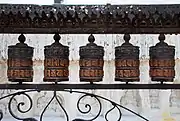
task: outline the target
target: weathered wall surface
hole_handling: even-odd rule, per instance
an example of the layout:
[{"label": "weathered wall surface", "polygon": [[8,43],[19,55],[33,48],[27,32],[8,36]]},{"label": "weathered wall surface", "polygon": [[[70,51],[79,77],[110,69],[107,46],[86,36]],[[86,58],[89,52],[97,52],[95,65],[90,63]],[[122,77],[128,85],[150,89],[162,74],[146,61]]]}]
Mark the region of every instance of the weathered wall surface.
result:
[{"label": "weathered wall surface", "polygon": [[[173,90],[113,90],[109,91],[101,90],[92,90],[91,92],[105,96],[117,102],[138,112],[145,115],[152,120],[156,117],[161,117],[162,112],[169,112],[180,115],[180,92]],[[123,42],[123,35],[113,35],[110,34],[106,35],[94,35],[96,39],[96,43],[105,47],[105,60],[104,71],[105,73],[103,82],[99,83],[120,83],[118,82],[114,82],[114,60],[115,56],[114,51],[115,46],[120,46]],[[34,35],[28,34],[30,35],[25,35],[27,39],[26,42],[29,46],[34,46],[34,83],[43,83],[43,72],[44,46],[53,43],[53,35],[40,35],[38,34]],[[140,68],[141,72],[140,77],[141,81],[137,83],[151,83],[149,76],[149,47],[156,44],[158,41],[158,35],[131,35],[131,42],[135,45],[140,47],[140,59],[141,63]],[[87,44],[88,35],[61,35],[61,42],[66,45],[70,46],[70,77],[69,75],[70,80],[69,83],[80,83],[78,78],[79,62],[79,47]],[[10,45],[16,44],[17,42],[18,35],[2,34],[0,36],[1,43],[0,46],[0,83],[8,83],[6,74],[7,68],[6,64],[7,56],[7,47]],[[41,93],[32,93],[34,101],[34,106],[32,111],[27,115],[32,116],[38,116],[41,112],[45,105],[50,99],[52,93],[48,92],[43,92]],[[80,95],[76,95],[64,93],[59,92],[58,94],[61,101],[71,115],[72,118],[83,115],[77,111],[75,99],[78,99]],[[176,76],[173,83],[180,83],[180,59],[180,35],[166,35],[166,42],[171,45],[174,45],[176,48],[175,59],[176,57]],[[48,115],[63,116],[62,110],[57,106],[57,102],[53,102],[50,107],[44,115]],[[94,100],[90,99],[85,99],[84,102],[90,102],[93,106],[92,115],[95,113],[98,107]],[[0,101],[0,107],[5,111],[7,116],[9,115],[7,111],[7,105],[6,107],[7,100],[2,100],[4,101]],[[106,102],[101,101],[104,105],[102,116],[104,114],[110,105]],[[13,91],[7,90],[5,91],[0,91],[0,95],[2,96],[8,93],[10,93]],[[25,98],[19,98],[16,100],[21,100]],[[129,115],[126,111],[122,113]],[[14,104],[18,103],[15,100]],[[62,112],[60,113],[53,113],[55,112]]]}]

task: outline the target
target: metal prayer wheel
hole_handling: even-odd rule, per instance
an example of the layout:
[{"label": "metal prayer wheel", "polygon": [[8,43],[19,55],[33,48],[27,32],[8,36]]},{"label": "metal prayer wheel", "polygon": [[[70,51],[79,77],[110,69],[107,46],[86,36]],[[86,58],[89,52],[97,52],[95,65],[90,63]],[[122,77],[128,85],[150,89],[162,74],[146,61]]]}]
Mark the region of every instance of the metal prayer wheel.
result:
[{"label": "metal prayer wheel", "polygon": [[157,38],[161,41],[154,46],[151,46],[149,51],[150,57],[149,66],[150,64],[150,76],[152,81],[158,81],[162,82],[165,81],[169,82],[173,81],[173,79],[175,75],[175,69],[174,71],[175,61],[174,57],[175,55],[175,46],[171,46],[164,42],[165,38],[165,36],[164,34],[160,34],[159,38]]},{"label": "metal prayer wheel", "polygon": [[124,36],[125,44],[124,42],[121,46],[115,47],[115,81],[130,82],[139,81],[139,74],[140,76],[139,66],[140,62],[139,61],[139,47],[137,46],[133,46],[130,42],[129,44],[130,36],[129,34],[125,34]]},{"label": "metal prayer wheel", "polygon": [[104,64],[103,55],[104,57],[104,48],[102,46],[98,46],[98,45],[94,43],[95,39],[93,35],[91,34],[88,39],[89,43],[85,46],[81,46],[80,49],[80,53],[79,51],[80,57],[80,63],[79,61],[80,69],[79,73],[80,79],[80,81],[90,82],[90,83],[102,81],[104,74],[103,68]]},{"label": "metal prayer wheel", "polygon": [[25,37],[23,34],[21,34],[18,39],[20,43],[15,44],[17,45],[8,46],[8,63],[7,61],[8,68],[7,72],[8,80],[14,82],[32,82],[33,80],[33,63],[32,59],[33,55],[33,47],[31,47],[24,43],[26,38]]},{"label": "metal prayer wheel", "polygon": [[45,48],[44,51],[45,56],[44,65],[44,79],[42,79],[46,82],[53,82],[68,81],[69,79],[69,47],[67,46],[62,45],[59,41],[61,38],[59,34],[55,34],[54,37],[55,42],[50,45],[43,47]]}]

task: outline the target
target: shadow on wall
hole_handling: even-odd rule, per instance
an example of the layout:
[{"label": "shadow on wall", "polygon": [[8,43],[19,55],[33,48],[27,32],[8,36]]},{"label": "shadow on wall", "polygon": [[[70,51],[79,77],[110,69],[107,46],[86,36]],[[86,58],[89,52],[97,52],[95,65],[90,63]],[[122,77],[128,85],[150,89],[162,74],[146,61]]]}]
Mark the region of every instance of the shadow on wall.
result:
[{"label": "shadow on wall", "polygon": [[[124,94],[121,98],[120,100],[120,104],[128,108],[133,110],[134,111],[138,113],[141,113],[142,102],[141,99],[139,92],[139,90],[126,90]],[[122,110],[123,111],[122,114],[125,115],[132,115],[132,114],[126,111]]]}]

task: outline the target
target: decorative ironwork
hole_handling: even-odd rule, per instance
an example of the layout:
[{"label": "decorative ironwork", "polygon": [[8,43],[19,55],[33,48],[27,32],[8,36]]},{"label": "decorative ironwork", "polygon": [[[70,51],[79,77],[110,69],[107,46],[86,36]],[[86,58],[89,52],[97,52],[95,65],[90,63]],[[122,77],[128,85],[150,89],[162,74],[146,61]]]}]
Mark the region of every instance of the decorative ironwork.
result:
[{"label": "decorative ironwork", "polygon": [[106,121],[109,121],[107,117],[109,113],[115,109],[116,108],[118,110],[119,114],[118,120],[116,121],[120,121],[122,116],[121,110],[120,109],[117,105],[112,102],[111,102],[113,106],[113,107],[106,112],[105,117]]},{"label": "decorative ironwork", "polygon": [[175,68],[174,70],[175,62],[175,58],[174,60],[175,52],[175,46],[171,46],[164,42],[165,38],[165,36],[164,34],[160,34],[159,39],[161,41],[154,46],[150,47],[149,54],[150,52],[150,63],[149,61],[150,67],[150,72],[151,80],[154,81],[162,81],[160,82],[167,81],[173,81],[175,74]]},{"label": "decorative ironwork", "polygon": [[129,34],[125,34],[124,36],[125,44],[124,42],[121,46],[115,47],[115,65],[116,69],[115,74],[115,81],[124,81],[128,83],[130,81],[139,81],[139,74],[140,76],[139,67],[140,64],[139,59],[139,47],[137,46],[133,46],[130,42],[129,44],[130,36]]},{"label": "decorative ironwork", "polygon": [[[87,97],[96,98],[94,99],[98,102],[99,108],[97,115],[90,119],[75,119],[72,121],[93,121],[99,117],[101,112],[102,112],[102,105],[100,99],[109,102],[111,105],[112,103],[112,108],[111,108],[106,112],[104,117],[106,121],[109,121],[108,116],[112,110],[113,111],[116,108],[118,110],[119,114],[117,121],[120,121],[122,116],[121,109],[121,108],[126,110],[132,113],[145,121],[149,121],[149,120],[142,116],[127,108],[123,106],[118,104],[113,101],[101,96],[89,93],[79,91],[67,90],[62,90],[60,91],[66,92],[70,92],[70,94],[75,93],[84,94],[78,99],[77,103],[77,107],[79,112],[83,114],[86,114],[90,112],[92,108],[91,106],[92,105],[87,103],[84,105],[86,109],[87,107],[87,111],[83,111],[79,106],[82,99]],[[0,98],[0,100],[4,99],[8,97],[10,97],[10,100],[8,104],[8,109],[10,113],[14,118],[18,120],[29,121],[37,121],[37,119],[33,118],[23,118],[19,117],[13,112],[11,107],[12,101],[16,96],[22,95],[26,96],[29,101],[30,101],[30,105],[29,106],[26,110],[22,110],[21,107],[21,106],[25,105],[25,102],[20,102],[17,104],[17,108],[20,113],[27,113],[31,110],[32,106],[33,105],[31,96],[27,93],[36,91],[40,93],[41,91],[38,89],[34,89],[36,90],[31,90],[21,91],[14,93],[8,95]],[[58,103],[58,104],[63,111],[67,121],[69,121],[69,117],[68,113],[65,109],[61,104],[56,94],[57,92],[58,91],[54,91],[54,93],[51,99],[47,105],[45,107],[40,116],[40,121],[43,121],[43,115],[47,108],[55,98]],[[2,112],[1,114],[3,115]]]},{"label": "decorative ironwork", "polygon": [[44,52],[45,56],[44,65],[45,70],[44,71],[44,81],[58,82],[59,81],[67,81],[69,80],[68,75],[69,77],[69,68],[68,70],[69,64],[69,47],[67,46],[62,45],[59,41],[61,38],[59,35],[60,34],[55,34],[54,37],[55,42],[51,45],[45,46]]},{"label": "decorative ironwork", "polygon": [[12,105],[11,107],[13,99],[15,99],[15,97],[21,95],[23,95],[27,97],[29,102],[30,102],[29,108],[25,109],[27,110],[23,110],[22,111],[21,106],[25,105],[25,101],[23,102],[19,102],[17,106],[17,110],[21,113],[25,113],[29,112],[32,108],[33,104],[32,98],[26,93],[21,93],[21,92],[17,94],[17,95],[16,94],[11,97],[8,104],[8,108],[9,112],[15,119],[20,120],[26,120],[31,118],[21,118],[19,117],[15,114],[14,113],[12,110]]},{"label": "decorative ironwork", "polygon": [[[180,30],[180,8],[178,4],[166,5],[109,5],[111,4],[103,5],[56,5],[58,4],[52,5],[41,5],[43,6],[35,5],[0,4],[0,9],[0,32],[7,33],[22,33],[20,32],[29,33],[45,33],[43,34],[59,32],[60,33],[75,33],[79,34],[80,33],[123,33],[121,34],[129,33],[133,33],[137,34],[144,33],[174,33],[178,34]],[[163,29],[167,27],[169,29]]]},{"label": "decorative ironwork", "polygon": [[[90,97],[95,99],[99,107],[99,110],[98,110],[96,115],[94,117],[90,119],[88,119],[88,121],[92,121],[98,118],[100,115],[102,111],[102,106],[101,102],[99,98],[92,94],[85,94],[79,98],[77,104],[77,108],[79,112],[83,114],[87,114],[90,113],[91,109],[92,111],[92,106],[89,104],[87,103],[83,106],[85,107],[87,111],[83,111],[80,107],[80,104],[81,100],[82,100],[87,97]],[[76,118],[75,120],[77,120]],[[82,118],[81,120],[83,120]]]},{"label": "decorative ironwork", "polygon": [[4,111],[0,110],[0,120],[4,119],[3,118],[3,112]]},{"label": "decorative ironwork", "polygon": [[42,119],[45,112],[48,107],[55,98],[56,100],[57,101],[59,106],[61,107],[59,108],[63,108],[62,109],[65,114],[66,120],[69,121],[69,117],[66,111],[62,105],[61,104],[57,96],[56,91],[54,91],[54,95],[53,96],[49,102],[45,107],[40,116],[40,121],[44,120]]},{"label": "decorative ironwork", "polygon": [[80,81],[87,81],[91,83],[96,82],[102,81],[102,79],[104,75],[103,66],[104,66],[104,62],[103,58],[104,54],[104,48],[101,46],[99,46],[94,43],[95,39],[93,35],[91,34],[88,39],[89,43],[85,46],[81,46],[80,49],[79,53],[80,57],[80,63],[79,61],[80,69],[79,73],[80,77]]},{"label": "decorative ironwork", "polygon": [[28,45],[24,43],[26,38],[25,37],[23,34],[21,34],[18,39],[20,42],[15,45],[9,46],[8,49],[8,61],[7,66],[8,64],[8,69],[7,74],[9,81],[16,82],[29,82],[33,81],[33,63],[32,59],[33,55],[33,47],[29,47]]}]

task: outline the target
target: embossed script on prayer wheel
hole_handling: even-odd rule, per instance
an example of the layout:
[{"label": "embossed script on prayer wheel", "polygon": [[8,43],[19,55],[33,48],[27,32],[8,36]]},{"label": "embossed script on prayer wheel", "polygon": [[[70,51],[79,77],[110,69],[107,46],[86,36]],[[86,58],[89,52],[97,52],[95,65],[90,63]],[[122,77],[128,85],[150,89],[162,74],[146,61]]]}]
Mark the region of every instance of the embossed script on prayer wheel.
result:
[{"label": "embossed script on prayer wheel", "polygon": [[115,81],[130,82],[135,81],[139,81],[139,74],[140,76],[139,67],[139,47],[137,46],[133,46],[130,42],[129,44],[130,36],[129,34],[125,34],[124,36],[125,44],[124,42],[121,46],[115,47],[115,77]]},{"label": "embossed script on prayer wheel", "polygon": [[103,58],[104,54],[104,48],[102,46],[98,46],[98,45],[94,43],[95,39],[93,35],[91,34],[88,39],[89,43],[85,46],[81,46],[80,49],[80,63],[79,61],[80,69],[79,73],[80,77],[80,81],[83,81],[90,82],[90,83],[102,81],[104,74],[103,68],[104,62]]},{"label": "embossed script on prayer wheel", "polygon": [[150,52],[150,59],[149,63],[150,67],[150,74],[152,81],[161,81],[161,82],[165,81],[169,82],[173,81],[173,79],[175,75],[175,69],[174,71],[175,61],[174,57],[175,55],[175,47],[173,46],[171,46],[164,42],[165,38],[165,35],[161,34],[160,33],[159,40],[161,41],[154,46],[150,47],[149,54]]},{"label": "embossed script on prayer wheel", "polygon": [[17,45],[8,46],[8,61],[7,63],[8,67],[7,74],[9,81],[16,82],[29,82],[33,81],[33,63],[32,59],[33,55],[33,47],[31,47],[24,43],[26,38],[25,37],[23,34],[21,34],[18,39],[21,42],[16,44]]},{"label": "embossed script on prayer wheel", "polygon": [[69,69],[68,71],[69,65],[69,47],[67,46],[62,45],[59,41],[61,38],[59,35],[60,34],[55,34],[54,37],[55,42],[50,45],[46,46],[45,47],[44,52],[45,56],[44,65],[44,81],[49,82],[53,82],[68,81],[69,79]]}]

